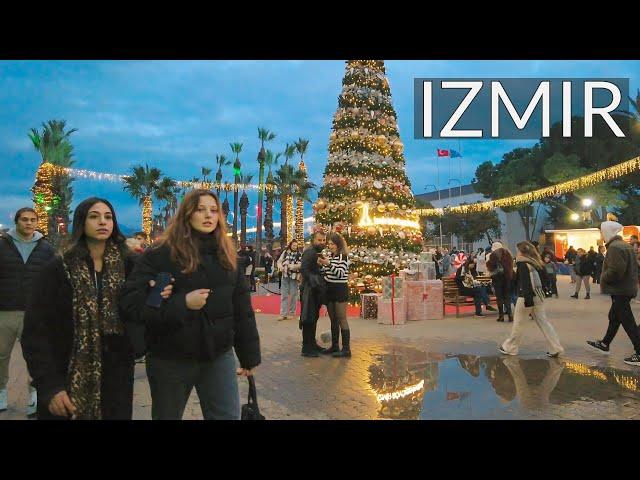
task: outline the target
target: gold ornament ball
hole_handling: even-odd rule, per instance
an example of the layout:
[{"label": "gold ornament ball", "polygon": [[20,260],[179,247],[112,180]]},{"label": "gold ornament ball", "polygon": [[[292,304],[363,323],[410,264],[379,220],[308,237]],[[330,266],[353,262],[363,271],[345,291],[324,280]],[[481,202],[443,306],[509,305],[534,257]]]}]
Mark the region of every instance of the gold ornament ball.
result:
[{"label": "gold ornament ball", "polygon": [[384,204],[380,203],[377,207],[378,212],[383,213],[384,213],[386,208]]},{"label": "gold ornament ball", "polygon": [[377,234],[377,230],[376,227],[372,226],[369,226],[367,229],[367,233],[371,236],[373,236]]}]

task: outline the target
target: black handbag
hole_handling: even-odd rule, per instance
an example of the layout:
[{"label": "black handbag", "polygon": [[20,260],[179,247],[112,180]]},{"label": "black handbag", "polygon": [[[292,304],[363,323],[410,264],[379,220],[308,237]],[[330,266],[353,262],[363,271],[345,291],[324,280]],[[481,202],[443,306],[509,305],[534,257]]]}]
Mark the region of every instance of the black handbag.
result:
[{"label": "black handbag", "polygon": [[249,384],[248,403],[243,405],[241,411],[241,420],[265,420],[265,416],[261,414],[258,406],[257,399],[257,394],[254,377],[249,375],[248,380]]}]

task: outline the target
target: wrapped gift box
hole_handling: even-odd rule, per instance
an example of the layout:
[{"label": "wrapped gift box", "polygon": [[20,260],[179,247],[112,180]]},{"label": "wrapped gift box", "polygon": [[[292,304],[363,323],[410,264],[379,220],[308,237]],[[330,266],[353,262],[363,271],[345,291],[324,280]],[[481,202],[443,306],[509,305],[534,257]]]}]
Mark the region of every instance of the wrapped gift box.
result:
[{"label": "wrapped gift box", "polygon": [[424,281],[408,281],[405,283],[404,290],[405,295],[404,299],[407,307],[407,321],[428,320],[438,320],[443,318],[443,283],[439,280],[426,280]]},{"label": "wrapped gift box", "polygon": [[402,279],[406,281],[414,281],[423,280],[424,278],[424,273],[416,270],[403,270],[399,272],[399,274]]},{"label": "wrapped gift box", "polygon": [[360,294],[361,306],[360,317],[364,319],[376,319],[378,314],[378,303],[379,295],[375,293]]},{"label": "wrapped gift box", "polygon": [[430,252],[420,252],[419,257],[420,261],[423,262],[432,262],[433,260],[433,254]]},{"label": "wrapped gift box", "polygon": [[385,324],[389,325],[393,324],[397,325],[406,323],[406,303],[404,299],[400,298],[388,299],[380,298],[378,302],[378,318],[377,320],[379,324]]},{"label": "wrapped gift box", "polygon": [[382,280],[382,299],[390,299],[392,295],[396,298],[403,298],[403,291],[404,279],[394,275],[393,276],[383,277]]},{"label": "wrapped gift box", "polygon": [[412,271],[417,271],[423,273],[421,280],[436,280],[436,268],[434,262],[411,262],[409,268]]}]

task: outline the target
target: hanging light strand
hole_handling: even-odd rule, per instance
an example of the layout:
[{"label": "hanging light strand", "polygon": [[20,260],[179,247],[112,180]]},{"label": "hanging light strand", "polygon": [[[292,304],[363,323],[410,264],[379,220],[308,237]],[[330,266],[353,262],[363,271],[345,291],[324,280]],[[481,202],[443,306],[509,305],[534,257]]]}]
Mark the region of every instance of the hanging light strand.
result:
[{"label": "hanging light strand", "polygon": [[413,211],[421,216],[441,216],[446,213],[465,214],[492,210],[497,208],[518,206],[549,198],[584,189],[606,181],[610,181],[640,170],[640,156],[624,162],[572,180],[529,192],[524,193],[505,198],[466,205],[461,205],[447,208],[419,209]]}]

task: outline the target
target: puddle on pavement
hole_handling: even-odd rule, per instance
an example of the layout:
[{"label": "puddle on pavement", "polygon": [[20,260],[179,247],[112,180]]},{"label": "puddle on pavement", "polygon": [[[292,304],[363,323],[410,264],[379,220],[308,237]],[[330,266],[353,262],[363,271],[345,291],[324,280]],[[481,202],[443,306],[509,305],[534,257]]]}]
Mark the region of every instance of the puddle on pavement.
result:
[{"label": "puddle on pavement", "polygon": [[560,359],[507,357],[433,353],[406,346],[390,347],[386,353],[375,355],[369,369],[369,385],[379,404],[379,417],[393,419],[488,419],[547,418],[546,414],[567,412],[569,419],[574,408],[580,409],[580,416],[596,419],[621,414],[621,410],[630,406],[640,409],[640,377],[630,372],[590,366]]}]

